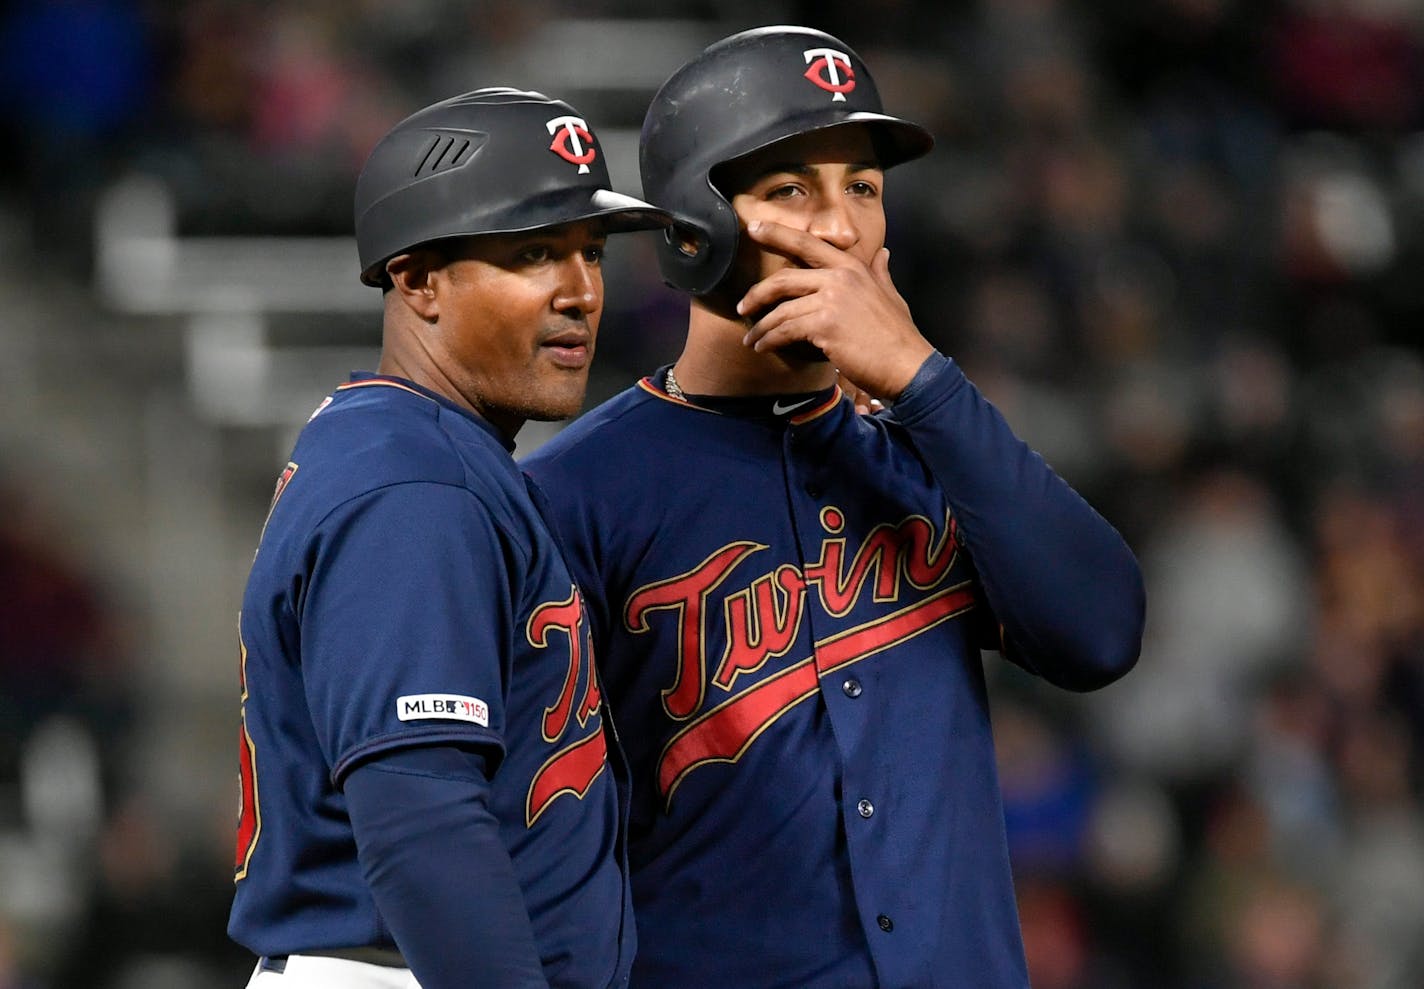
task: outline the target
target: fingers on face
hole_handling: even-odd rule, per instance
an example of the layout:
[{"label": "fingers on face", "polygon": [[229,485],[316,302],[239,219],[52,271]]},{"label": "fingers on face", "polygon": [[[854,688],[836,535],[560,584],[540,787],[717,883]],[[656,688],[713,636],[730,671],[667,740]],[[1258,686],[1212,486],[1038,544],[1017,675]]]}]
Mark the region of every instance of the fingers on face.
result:
[{"label": "fingers on face", "polygon": [[785,302],[779,305],[751,327],[744,337],[744,342],[758,351],[777,348],[798,340],[809,342],[821,347],[825,343],[824,334],[829,322],[826,312],[813,297],[803,297]]},{"label": "fingers on face", "polygon": [[826,267],[839,263],[849,256],[843,251],[808,232],[771,221],[753,220],[748,224],[747,231],[751,238],[764,247],[815,267]]},{"label": "fingers on face", "polygon": [[822,280],[816,277],[813,269],[791,268],[777,271],[753,285],[738,304],[737,310],[740,315],[749,315],[788,299],[806,296],[818,290],[822,285]]}]

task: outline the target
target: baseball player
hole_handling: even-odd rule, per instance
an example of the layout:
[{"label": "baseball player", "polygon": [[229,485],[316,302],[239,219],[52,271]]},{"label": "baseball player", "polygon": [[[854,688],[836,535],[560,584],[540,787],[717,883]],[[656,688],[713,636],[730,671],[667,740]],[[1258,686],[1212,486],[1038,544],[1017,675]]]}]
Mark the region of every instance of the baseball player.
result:
[{"label": "baseball player", "polygon": [[612,192],[598,139],[572,106],[536,93],[487,88],[435,104],[402,121],[373,149],[355,188],[355,223],[363,283],[384,288],[383,346],[377,374],[358,373],[318,405],[282,472],[246,587],[241,614],[241,802],[230,935],[260,957],[249,986],[265,989],[624,986],[634,946],[620,826],[622,757],[605,722],[581,594],[547,526],[538,494],[512,460],[513,437],[525,420],[568,418],[581,404],[602,307],[601,258],[608,233],[660,226],[666,218],[644,202]]},{"label": "baseball player", "polygon": [[[925,341],[889,275],[882,196],[888,168],[928,152],[932,137],[918,126],[885,114],[868,68],[842,40],[802,27],[766,27],[713,44],[672,76],[651,102],[640,139],[644,195],[675,215],[660,253],[663,278],[692,297],[682,356],[570,425],[524,464],[547,493],[586,600],[607,697],[620,723],[634,776],[629,851],[639,935],[633,987],[933,987],[1023,989],[1028,985],[1008,860],[980,649],[985,648],[1070,691],[1101,688],[1135,665],[1145,612],[1140,569],[1118,533],[1026,446],[954,363]],[[863,416],[837,383],[837,371],[892,407]]]}]

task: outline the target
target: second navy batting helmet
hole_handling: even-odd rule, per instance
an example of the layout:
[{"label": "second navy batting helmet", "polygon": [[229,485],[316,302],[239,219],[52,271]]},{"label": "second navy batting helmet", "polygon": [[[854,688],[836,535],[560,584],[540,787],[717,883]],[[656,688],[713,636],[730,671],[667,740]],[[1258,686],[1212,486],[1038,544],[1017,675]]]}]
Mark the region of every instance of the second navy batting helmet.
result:
[{"label": "second navy batting helmet", "polygon": [[712,290],[726,277],[737,249],[739,223],[726,196],[714,186],[712,171],[719,165],[788,137],[843,124],[862,124],[871,128],[882,169],[922,156],[932,148],[934,138],[921,126],[885,114],[873,78],[858,55],[835,37],[806,27],[772,26],[737,33],[710,46],[674,74],[655,95],[644,120],[640,145],[640,165],[644,196],[673,213],[674,226],[658,249],[663,278],[671,286],[699,295]]},{"label": "second navy batting helmet", "polygon": [[590,126],[569,104],[537,93],[499,87],[482,89],[436,103],[399,122],[373,149],[358,179],[355,194],[355,230],[363,283],[379,286],[385,281],[384,266],[388,259],[426,242],[480,234],[521,232],[585,219],[600,218],[610,233],[666,226],[667,215],[643,201],[611,191],[607,166]]}]

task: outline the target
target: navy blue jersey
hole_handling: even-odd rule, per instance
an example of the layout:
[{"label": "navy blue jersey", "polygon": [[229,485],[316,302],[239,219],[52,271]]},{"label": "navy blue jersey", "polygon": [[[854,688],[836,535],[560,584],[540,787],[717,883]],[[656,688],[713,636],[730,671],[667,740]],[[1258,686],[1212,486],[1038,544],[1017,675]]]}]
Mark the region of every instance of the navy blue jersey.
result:
[{"label": "navy blue jersey", "polygon": [[721,414],[669,397],[655,375],[582,417],[525,461],[525,468],[548,494],[573,568],[586,593],[609,704],[620,725],[634,777],[630,853],[640,945],[631,983],[636,987],[961,987],[1022,989],[1028,984],[1010,873],[981,656],[983,644],[1062,686],[1088,690],[1122,675],[1136,660],[1144,614],[1140,572],[1119,535],[1019,440],[952,362],[936,356],[891,413],[860,417],[838,390],[786,417]]},{"label": "navy blue jersey", "polygon": [[244,595],[240,626],[242,653],[241,806],[230,934],[256,954],[278,955],[324,948],[393,944],[361,873],[342,791],[343,778],[360,762],[412,746],[453,743],[482,752],[490,779],[490,804],[515,870],[547,977],[553,986],[594,987],[622,985],[633,953],[633,929],[619,833],[624,812],[602,715],[581,594],[503,439],[485,421],[406,381],[358,375],[326,400],[303,430],[278,486]]}]

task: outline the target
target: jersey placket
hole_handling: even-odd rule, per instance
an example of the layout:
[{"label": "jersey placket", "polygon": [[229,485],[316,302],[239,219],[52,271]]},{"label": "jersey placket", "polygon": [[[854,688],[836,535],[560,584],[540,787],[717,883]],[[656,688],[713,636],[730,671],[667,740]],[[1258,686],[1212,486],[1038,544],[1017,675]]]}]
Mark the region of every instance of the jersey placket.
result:
[{"label": "jersey placket", "polygon": [[[826,580],[838,582],[860,547],[846,544],[842,486],[837,483],[835,447],[831,440],[845,437],[832,424],[843,410],[833,410],[829,414],[788,428],[783,439],[783,467],[789,508],[803,574],[807,576],[805,615],[817,675],[819,699],[828,715],[840,781],[836,791],[849,855],[849,870],[859,918],[875,967],[884,985],[885,955],[893,950],[894,917],[881,892],[897,882],[880,863],[875,849],[884,846],[891,817],[888,794],[880,791],[875,773],[853,754],[865,750],[865,734],[873,730],[875,672],[863,663],[873,646],[873,629],[857,628],[854,620],[827,608]],[[827,543],[843,544],[835,575],[824,572],[829,566]]]}]

